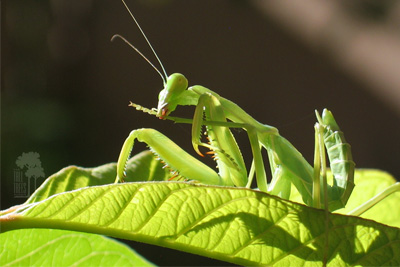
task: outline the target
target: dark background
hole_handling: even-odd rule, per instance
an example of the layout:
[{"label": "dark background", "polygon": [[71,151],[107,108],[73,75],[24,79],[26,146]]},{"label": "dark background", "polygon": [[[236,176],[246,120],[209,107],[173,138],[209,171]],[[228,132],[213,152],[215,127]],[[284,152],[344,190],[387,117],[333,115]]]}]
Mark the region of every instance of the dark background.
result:
[{"label": "dark background", "polygon": [[[144,127],[158,129],[194,155],[190,142],[190,126],[162,121],[128,107],[129,100],[147,107],[156,107],[158,94],[163,84],[158,74],[131,49],[120,40],[109,42],[114,33],[122,34],[143,52],[153,63],[158,65],[142,36],[120,1],[59,0],[47,1],[15,0],[2,2],[1,131],[1,209],[26,201],[13,196],[13,172],[16,160],[23,152],[38,151],[46,177],[68,165],[91,167],[116,161],[123,142],[131,130]],[[315,109],[321,110],[325,107],[331,109],[353,149],[353,156],[358,168],[379,168],[400,177],[399,113],[366,90],[365,85],[334,64],[321,50],[309,48],[263,14],[247,1],[128,1],[128,4],[159,55],[168,73],[181,72],[188,78],[190,85],[200,84],[235,102],[260,122],[275,126],[311,163],[313,158]],[[217,264],[217,262],[203,262],[193,256],[173,258],[176,252],[169,250],[163,251],[147,245],[135,245],[136,249],[159,264],[188,265],[196,259],[196,265]],[[246,133],[238,133],[238,140],[247,164],[252,160]],[[190,118],[194,109],[185,109],[178,114]],[[140,152],[145,147],[139,144],[132,153]],[[38,179],[38,185],[45,179]]]}]

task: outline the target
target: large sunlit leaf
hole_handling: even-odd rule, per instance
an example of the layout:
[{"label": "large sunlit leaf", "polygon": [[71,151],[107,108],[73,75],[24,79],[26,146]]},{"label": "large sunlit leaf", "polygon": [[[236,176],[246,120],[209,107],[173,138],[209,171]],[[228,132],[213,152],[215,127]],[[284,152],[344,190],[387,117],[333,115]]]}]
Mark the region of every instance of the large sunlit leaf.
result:
[{"label": "large sunlit leaf", "polygon": [[[229,188],[169,182],[112,184],[115,178],[115,164],[107,164],[96,168],[68,167],[53,175],[39,188],[25,204],[0,212],[0,226],[2,232],[15,229],[36,227],[66,229],[102,234],[164,246],[244,265],[322,265],[325,260],[330,266],[343,265],[399,265],[399,229],[356,217],[328,214],[323,211],[303,206],[256,191],[242,188]],[[372,170],[356,170],[356,186],[347,209],[352,209],[394,182],[391,176],[383,172]],[[162,164],[154,158],[150,152],[144,152],[131,159],[127,166],[127,181],[167,180],[168,176],[167,172],[161,168]],[[366,214],[372,219],[396,226],[400,221],[400,213],[397,208],[400,193],[396,193]],[[32,235],[30,244],[36,244]]]},{"label": "large sunlit leaf", "polygon": [[0,217],[2,231],[28,227],[53,228],[92,232],[164,246],[244,265],[274,265],[279,266],[322,265],[325,258],[328,266],[351,265],[377,266],[386,265],[400,265],[400,229],[383,225],[376,222],[355,217],[327,213],[253,190],[210,186],[198,186],[186,183],[162,182],[146,182],[144,183],[131,183],[89,187],[55,195],[43,201],[24,206]]},{"label": "large sunlit leaf", "polygon": [[99,266],[154,266],[128,247],[121,243],[106,237],[97,235],[78,232],[52,229],[21,229],[0,234],[0,266]]}]

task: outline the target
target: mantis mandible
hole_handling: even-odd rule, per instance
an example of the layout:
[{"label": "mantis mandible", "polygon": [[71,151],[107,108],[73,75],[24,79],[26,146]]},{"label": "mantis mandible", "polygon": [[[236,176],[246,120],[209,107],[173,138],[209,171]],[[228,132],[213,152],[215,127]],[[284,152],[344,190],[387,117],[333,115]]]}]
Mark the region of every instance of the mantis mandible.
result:
[{"label": "mantis mandible", "polygon": [[[147,109],[131,102],[131,106],[162,119],[168,119],[178,123],[192,123],[192,142],[194,150],[201,156],[199,146],[205,147],[214,155],[219,172],[217,173],[209,167],[190,155],[163,134],[153,129],[141,129],[133,130],[124,143],[118,160],[116,182],[123,182],[125,166],[136,139],[147,144],[153,152],[169,166],[175,176],[182,177],[187,180],[208,184],[243,187],[250,187],[255,172],[258,189],[286,199],[290,197],[291,183],[295,186],[308,206],[334,211],[345,206],[354,188],[354,172],[355,164],[352,159],[351,148],[345,139],[331,112],[325,109],[321,115],[316,111],[317,122],[315,126],[315,153],[314,166],[310,165],[296,148],[290,142],[280,135],[275,127],[258,122],[235,103],[200,85],[188,87],[188,81],[183,74],[177,73],[168,76],[161,62],[135,18],[123,0],[122,1],[152,50],[163,70],[163,74],[136,48],[120,35],[114,35],[112,39],[120,38],[138,52],[160,75],[164,82],[164,86],[160,93],[157,109]],[[230,128],[241,128],[247,131],[253,156],[252,166],[248,175],[242,155]],[[169,115],[178,107],[184,105],[195,105],[194,119],[175,118]],[[266,149],[272,175],[272,182],[267,185],[267,178],[261,152],[262,148]],[[333,177],[333,184],[328,186],[326,178],[326,167],[325,153],[327,153]],[[206,126],[209,143],[201,142],[201,129]],[[369,204],[361,213],[374,204]]]}]

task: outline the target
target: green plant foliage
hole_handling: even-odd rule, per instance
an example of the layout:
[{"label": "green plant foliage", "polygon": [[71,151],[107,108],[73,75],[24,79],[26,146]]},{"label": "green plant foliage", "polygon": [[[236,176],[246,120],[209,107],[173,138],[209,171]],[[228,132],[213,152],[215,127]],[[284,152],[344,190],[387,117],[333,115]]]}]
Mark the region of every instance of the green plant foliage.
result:
[{"label": "green plant foliage", "polygon": [[61,230],[49,229],[21,229],[0,234],[1,243],[0,246],[0,265],[3,266],[154,266],[128,247],[114,240],[101,236],[92,234]]},{"label": "green plant foliage", "polygon": [[[89,186],[101,185],[114,183],[116,175],[116,163],[111,163],[93,168],[83,168],[75,166],[70,166],[63,169],[49,177],[32,195],[27,201],[26,204],[40,201],[46,199],[52,195],[81,188]],[[154,156],[150,151],[143,151],[130,159],[127,164],[126,175],[126,182],[141,181],[161,181],[165,180],[169,177],[169,173],[161,167],[164,166]]]},{"label": "green plant foliage", "polygon": [[[329,266],[361,265],[365,266],[400,265],[400,229],[358,217],[335,214],[312,208],[255,190],[239,188],[198,185],[191,183],[161,181],[169,177],[150,153],[144,151],[128,163],[128,179],[143,180],[158,180],[158,182],[141,182],[118,184],[109,184],[115,180],[115,163],[89,169],[69,167],[50,177],[25,204],[3,211],[0,220],[2,232],[24,228],[53,228],[101,234],[163,246],[243,265],[260,265],[291,266],[310,265],[321,266],[325,263]],[[350,208],[357,205],[359,195],[367,198],[372,197],[381,186],[385,187],[395,182],[387,173],[374,170],[356,170],[356,187],[349,204]],[[379,212],[371,210],[370,216],[379,221],[392,221],[394,226],[399,224],[400,216],[397,206],[399,202],[399,192],[379,203]],[[383,215],[390,213],[389,219]],[[364,181],[370,186],[363,186]]]},{"label": "green plant foliage", "polygon": [[[356,169],[355,174],[355,183],[356,185],[345,208],[335,211],[335,213],[346,214],[354,209],[395,183],[396,181],[391,175],[386,172],[374,169]],[[389,196],[383,201],[382,201],[364,213],[361,217],[374,220],[391,226],[400,227],[400,210],[398,206],[400,202],[400,191]],[[294,186],[292,188],[293,195],[291,196],[291,200],[302,203],[301,196],[297,192]],[[328,171],[328,181],[333,179]]]}]

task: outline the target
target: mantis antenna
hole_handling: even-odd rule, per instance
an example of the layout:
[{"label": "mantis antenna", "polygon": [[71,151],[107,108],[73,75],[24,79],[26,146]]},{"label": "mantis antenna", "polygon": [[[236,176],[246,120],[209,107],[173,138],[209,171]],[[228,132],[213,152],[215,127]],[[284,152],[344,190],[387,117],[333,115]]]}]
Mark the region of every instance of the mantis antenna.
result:
[{"label": "mantis antenna", "polygon": [[164,77],[161,72],[157,69],[151,61],[146,57],[134,46],[122,36],[118,34],[115,34],[111,39],[112,42],[115,38],[119,38],[121,39],[132,48],[141,56],[154,68],[161,77],[165,85],[166,81]]},{"label": "mantis antenna", "polygon": [[151,49],[153,53],[160,65],[162,69],[164,76],[162,74],[151,62],[151,61],[144,56],[139,50],[123,37],[119,34],[115,34],[111,39],[112,42],[115,38],[120,38],[132,48],[141,56],[158,72],[162,79],[165,85],[166,83],[166,79],[168,79],[168,76],[162,63],[158,56],[147,37],[132,13],[127,5],[124,0],[121,0],[123,3],[125,7],[134,21],[142,34],[142,35]]}]

